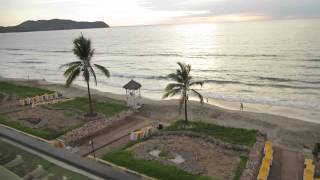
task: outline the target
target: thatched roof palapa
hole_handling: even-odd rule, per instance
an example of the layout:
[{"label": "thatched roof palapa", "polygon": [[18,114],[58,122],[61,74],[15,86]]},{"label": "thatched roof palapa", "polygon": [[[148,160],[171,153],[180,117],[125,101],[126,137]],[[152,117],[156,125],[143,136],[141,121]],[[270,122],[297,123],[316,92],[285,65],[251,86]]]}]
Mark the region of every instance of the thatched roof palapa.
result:
[{"label": "thatched roof palapa", "polygon": [[141,84],[133,80],[129,81],[126,85],[123,86],[124,89],[133,90],[137,90],[141,88],[143,86]]}]

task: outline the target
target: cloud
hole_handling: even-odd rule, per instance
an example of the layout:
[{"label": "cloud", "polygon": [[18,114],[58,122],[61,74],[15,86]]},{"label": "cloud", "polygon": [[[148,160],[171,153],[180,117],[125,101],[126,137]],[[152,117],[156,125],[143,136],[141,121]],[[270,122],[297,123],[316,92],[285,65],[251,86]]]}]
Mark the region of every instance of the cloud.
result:
[{"label": "cloud", "polygon": [[207,12],[202,15],[207,16],[220,16],[241,14],[248,15],[256,15],[265,16],[277,19],[280,18],[301,18],[316,17],[320,17],[320,13],[319,9],[320,5],[320,0],[142,0],[141,5],[152,9],[156,11],[192,11],[194,12],[198,11]]},{"label": "cloud", "polygon": [[91,21],[103,20],[113,26],[132,25],[139,25],[182,22],[197,22],[197,20],[206,22],[215,21],[238,21],[251,20],[293,18],[303,18],[320,17],[320,0],[1,0],[0,13],[0,25],[5,26],[18,24],[25,20],[50,19],[55,18]]}]

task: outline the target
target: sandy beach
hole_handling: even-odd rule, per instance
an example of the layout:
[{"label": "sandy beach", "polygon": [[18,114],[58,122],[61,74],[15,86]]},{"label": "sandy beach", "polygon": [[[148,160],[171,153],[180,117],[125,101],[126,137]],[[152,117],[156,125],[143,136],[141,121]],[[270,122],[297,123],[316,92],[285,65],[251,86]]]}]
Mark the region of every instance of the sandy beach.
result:
[{"label": "sandy beach", "polygon": [[[272,139],[276,147],[293,148],[300,151],[313,148],[314,144],[320,141],[320,124],[316,122],[318,115],[315,111],[314,113],[301,110],[297,110],[288,108],[276,107],[268,107],[265,105],[245,104],[245,111],[241,112],[237,110],[238,103],[224,102],[210,99],[208,104],[201,105],[197,102],[191,101],[190,104],[189,117],[194,121],[202,121],[227,126],[250,129],[256,129],[268,135],[268,138]],[[138,115],[157,121],[165,123],[170,123],[182,117],[178,110],[177,100],[165,100],[160,101],[143,98],[144,106],[138,113]],[[41,80],[10,79],[6,78],[0,78],[2,80],[20,84],[22,84],[39,87],[60,92],[67,97],[87,96],[86,88],[75,85],[67,89],[63,84],[56,84]],[[125,96],[96,90],[92,90],[94,96],[105,100],[110,99],[125,100]],[[262,113],[262,109],[265,109],[265,113]]]}]

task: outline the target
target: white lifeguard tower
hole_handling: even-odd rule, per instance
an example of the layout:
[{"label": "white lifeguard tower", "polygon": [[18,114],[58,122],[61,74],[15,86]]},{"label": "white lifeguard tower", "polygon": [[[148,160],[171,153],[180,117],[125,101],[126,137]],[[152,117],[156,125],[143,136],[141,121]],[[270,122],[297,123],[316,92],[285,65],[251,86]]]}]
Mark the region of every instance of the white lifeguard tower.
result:
[{"label": "white lifeguard tower", "polygon": [[133,80],[132,80],[127,83],[127,84],[122,87],[127,90],[126,91],[127,106],[135,110],[136,110],[142,107],[142,100],[141,96],[140,89],[142,86],[141,84]]}]

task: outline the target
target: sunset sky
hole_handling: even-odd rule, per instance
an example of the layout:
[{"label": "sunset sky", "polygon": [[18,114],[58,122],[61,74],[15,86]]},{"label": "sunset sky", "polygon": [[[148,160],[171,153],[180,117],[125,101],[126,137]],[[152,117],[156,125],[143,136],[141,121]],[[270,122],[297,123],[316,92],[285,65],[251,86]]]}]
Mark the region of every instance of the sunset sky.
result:
[{"label": "sunset sky", "polygon": [[15,25],[27,20],[51,19],[53,18],[79,20],[80,21],[95,21],[102,20],[113,26],[143,25],[171,23],[206,22],[215,22],[244,21],[274,19],[320,18],[320,0],[0,0],[0,26],[6,26]]}]

